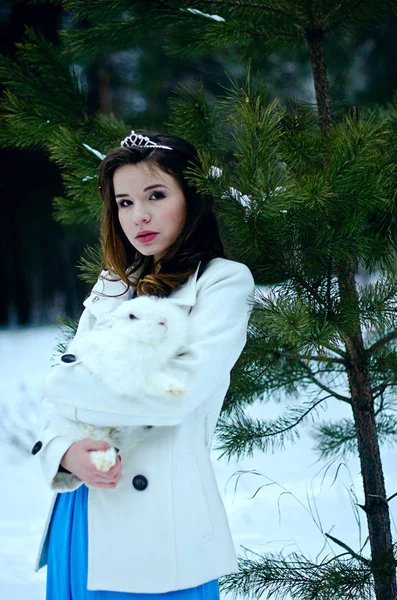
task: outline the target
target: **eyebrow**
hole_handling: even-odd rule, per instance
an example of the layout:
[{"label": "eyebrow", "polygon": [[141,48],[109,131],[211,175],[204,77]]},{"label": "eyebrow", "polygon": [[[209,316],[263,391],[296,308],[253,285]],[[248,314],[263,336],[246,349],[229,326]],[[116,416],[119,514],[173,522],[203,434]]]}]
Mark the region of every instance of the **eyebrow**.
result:
[{"label": "eyebrow", "polygon": [[[148,186],[147,187],[143,189],[143,192],[149,191],[150,190],[156,188],[162,187],[168,189],[166,185],[162,184],[156,184]],[[124,194],[119,194],[115,195],[115,198],[129,197],[129,194],[123,193]]]}]

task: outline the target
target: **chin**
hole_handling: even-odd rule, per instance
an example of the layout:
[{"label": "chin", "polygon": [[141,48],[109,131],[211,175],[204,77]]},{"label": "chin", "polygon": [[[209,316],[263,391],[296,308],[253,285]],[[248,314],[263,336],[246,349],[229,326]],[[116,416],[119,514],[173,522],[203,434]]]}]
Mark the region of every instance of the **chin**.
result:
[{"label": "chin", "polygon": [[137,252],[143,256],[151,256],[157,253],[159,251],[157,250],[152,248],[138,247],[134,244],[131,241],[131,244]]}]

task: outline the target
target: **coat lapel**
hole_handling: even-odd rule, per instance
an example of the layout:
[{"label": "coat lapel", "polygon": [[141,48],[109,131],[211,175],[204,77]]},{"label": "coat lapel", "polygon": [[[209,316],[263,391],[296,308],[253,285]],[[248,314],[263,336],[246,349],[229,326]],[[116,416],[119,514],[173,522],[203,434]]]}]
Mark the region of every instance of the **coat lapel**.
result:
[{"label": "coat lapel", "polygon": [[117,279],[104,270],[100,275],[90,294],[82,304],[98,319],[113,311],[123,302],[131,298],[135,287],[128,288],[121,280]]},{"label": "coat lapel", "polygon": [[197,289],[197,278],[199,269],[201,262],[197,266],[196,270],[184,284],[171,293],[168,297],[169,300],[178,305],[183,306],[191,307],[195,305],[196,301]]},{"label": "coat lapel", "polygon": [[[126,284],[114,276],[110,275],[107,271],[102,271],[90,294],[82,304],[98,319],[100,319],[109,313],[114,311],[121,303],[132,298],[135,290],[134,285],[127,289]],[[197,278],[200,262],[194,274],[181,286],[171,293],[168,299],[179,306],[193,307],[196,301],[196,294]],[[140,273],[137,271],[131,277],[135,277]]]}]

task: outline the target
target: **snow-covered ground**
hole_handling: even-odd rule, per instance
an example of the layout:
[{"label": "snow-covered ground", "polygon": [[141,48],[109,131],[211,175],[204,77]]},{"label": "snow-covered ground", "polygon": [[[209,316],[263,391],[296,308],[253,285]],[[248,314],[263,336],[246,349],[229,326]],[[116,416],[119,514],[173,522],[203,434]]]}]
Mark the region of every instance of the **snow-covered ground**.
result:
[{"label": "snow-covered ground", "polygon": [[[227,511],[236,549],[240,553],[248,549],[258,552],[282,551],[286,554],[298,550],[315,559],[325,543],[321,530],[329,532],[358,551],[366,536],[366,526],[361,514],[361,537],[351,499],[351,489],[362,502],[362,493],[358,462],[355,458],[340,468],[338,478],[334,481],[339,462],[333,465],[324,474],[324,463],[317,463],[308,429],[302,429],[301,441],[275,454],[259,454],[248,460],[226,462],[216,458],[219,453],[213,452],[214,468]],[[0,597],[9,600],[44,600],[45,570],[34,574],[33,565],[43,524],[52,495],[47,488],[37,460],[7,443],[2,438],[0,442],[0,475],[3,491],[0,497],[0,533],[2,542],[0,546]],[[19,423],[21,428],[34,420],[35,404],[43,378],[50,365],[50,359],[60,331],[55,327],[9,329],[0,330],[0,413],[3,425],[12,421]],[[397,491],[396,450],[382,447],[382,455],[386,477],[388,496]],[[275,417],[282,409],[282,405],[268,403],[254,408],[256,416]],[[348,415],[347,407],[330,402],[327,416],[334,418]],[[393,514],[393,531],[395,535],[396,501],[391,503]],[[26,433],[27,445],[34,441],[34,434]],[[329,547],[322,552],[340,551],[339,547]]]}]

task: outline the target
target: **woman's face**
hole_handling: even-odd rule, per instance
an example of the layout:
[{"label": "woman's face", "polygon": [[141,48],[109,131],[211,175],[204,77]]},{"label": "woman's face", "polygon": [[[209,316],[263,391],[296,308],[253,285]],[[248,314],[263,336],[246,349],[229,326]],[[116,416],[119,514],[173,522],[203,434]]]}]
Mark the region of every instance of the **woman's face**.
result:
[{"label": "woman's face", "polygon": [[145,256],[154,256],[155,260],[159,259],[175,241],[182,231],[186,216],[186,201],[180,185],[175,178],[161,170],[158,166],[152,164],[150,170],[145,161],[137,164],[129,164],[118,168],[113,174],[113,182],[115,197],[118,207],[118,214],[121,227],[132,246]]}]

